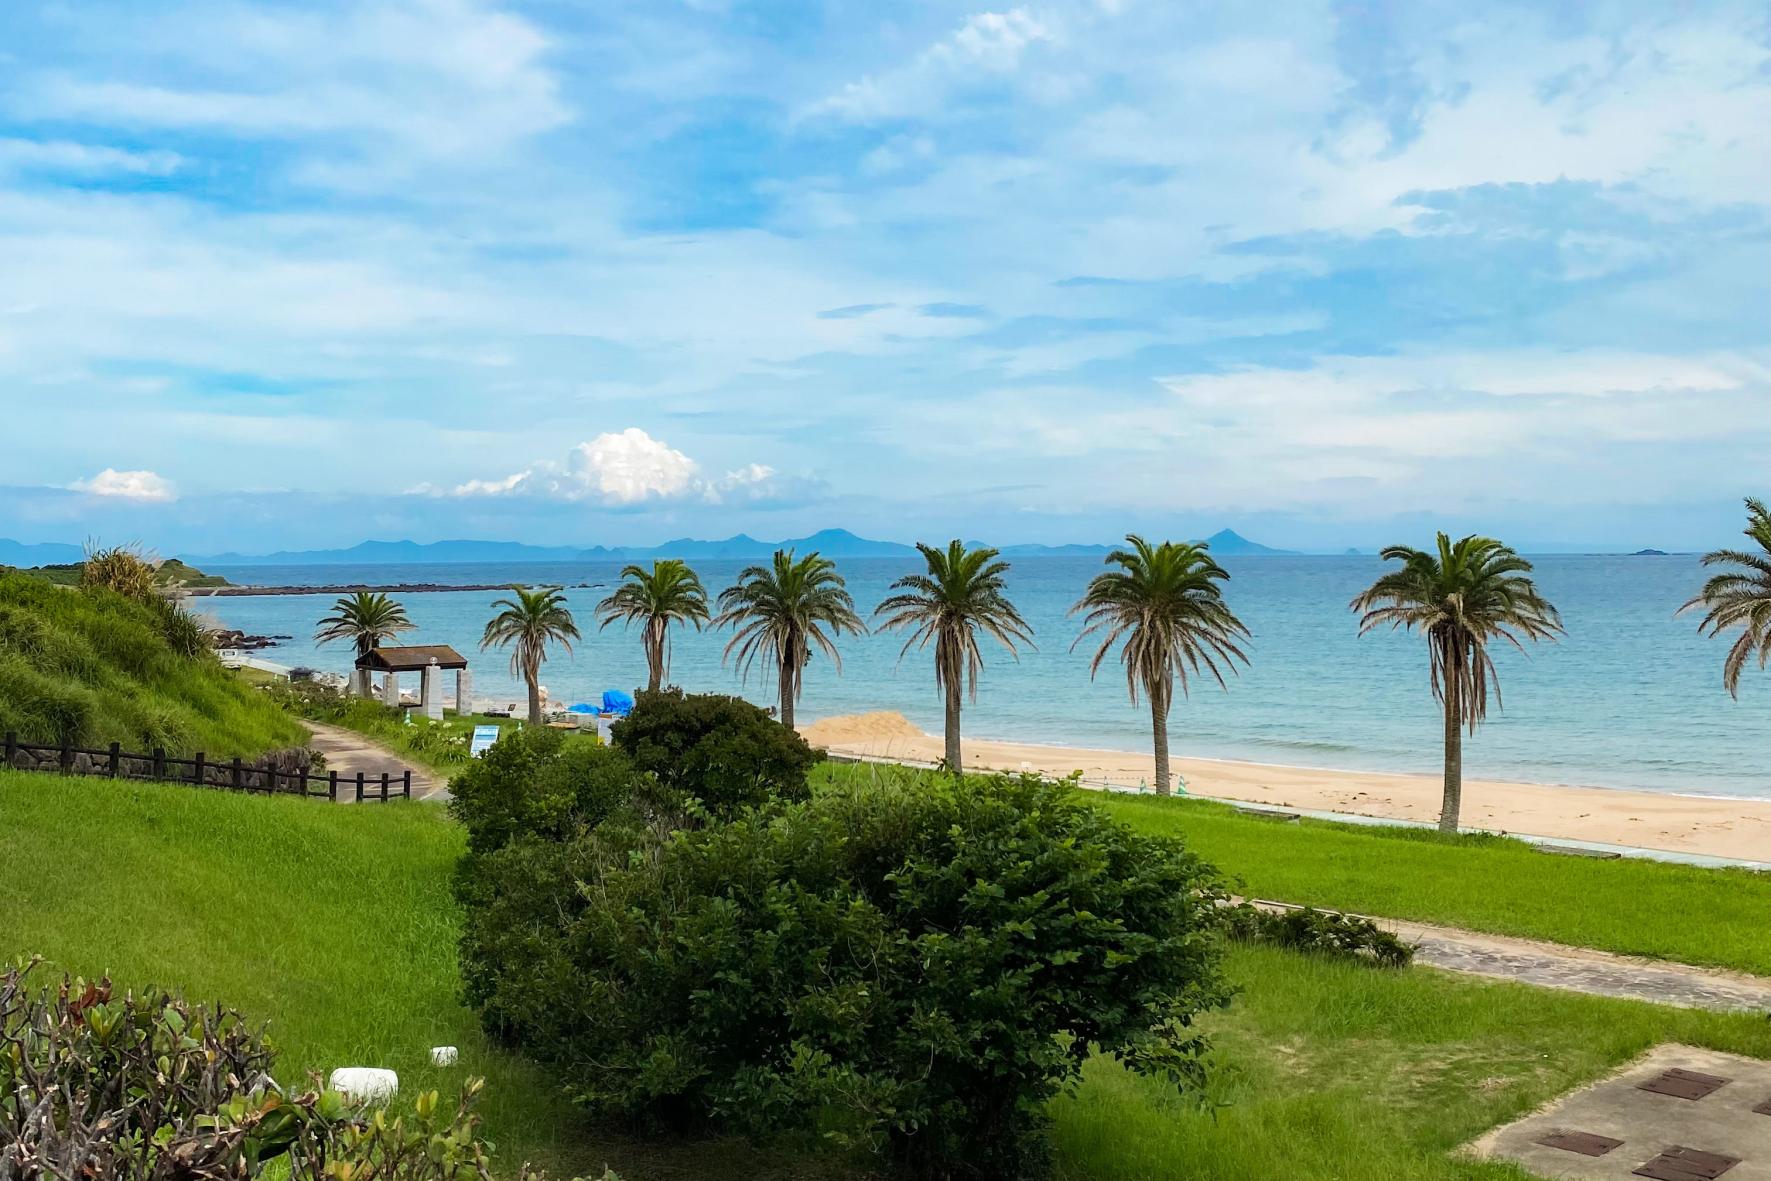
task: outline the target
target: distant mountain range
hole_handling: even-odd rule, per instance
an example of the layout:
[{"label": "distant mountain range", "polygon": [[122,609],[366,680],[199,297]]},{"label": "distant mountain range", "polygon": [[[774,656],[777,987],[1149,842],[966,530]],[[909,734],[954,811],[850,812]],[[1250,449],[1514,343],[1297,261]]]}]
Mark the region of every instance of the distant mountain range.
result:
[{"label": "distant mountain range", "polygon": [[[655,546],[539,546],[513,542],[450,540],[427,543],[408,541],[367,541],[348,548],[278,552],[256,555],[231,553],[180,556],[202,567],[335,564],[344,565],[456,564],[518,562],[625,561],[673,557],[688,560],[754,560],[767,558],[778,548],[790,548],[802,554],[815,551],[832,558],[910,557],[917,553],[912,545],[865,538],[843,529],[828,529],[800,538],[766,542],[743,534],[720,540],[680,538]],[[1026,558],[1106,555],[1114,545],[1068,544],[1064,545],[1019,544],[999,547],[1006,558]],[[1293,553],[1255,543],[1226,528],[1208,539],[1215,554],[1262,555]],[[6,558],[8,542],[0,541],[0,562],[23,564]]]},{"label": "distant mountain range", "polygon": [[61,543],[39,543],[27,544],[0,537],[0,565],[26,567],[80,562],[84,560],[84,551],[81,546]]}]

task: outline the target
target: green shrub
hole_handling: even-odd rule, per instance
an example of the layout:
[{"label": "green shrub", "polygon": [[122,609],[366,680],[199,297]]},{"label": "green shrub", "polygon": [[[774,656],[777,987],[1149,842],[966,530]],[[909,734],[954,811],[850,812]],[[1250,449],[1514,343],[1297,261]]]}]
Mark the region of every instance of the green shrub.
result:
[{"label": "green shrub", "polygon": [[1221,909],[1219,917],[1228,936],[1241,942],[1271,944],[1302,952],[1358,959],[1386,967],[1404,968],[1413,962],[1414,947],[1366,918],[1310,908],[1268,910],[1245,902]]},{"label": "green shrub", "polygon": [[519,840],[484,859],[462,946],[468,996],[492,1031],[555,1065],[572,1095],[594,1112],[660,1128],[689,1126],[760,1135],[809,1132],[882,1150],[902,1169],[923,1176],[1020,1177],[1043,1167],[1046,1100],[1075,1083],[1084,1059],[1097,1049],[1184,1087],[1201,1078],[1204,1040],[1191,1029],[1196,1014],[1226,1002],[1214,911],[1223,896],[1216,873],[1173,840],[1139,836],[1062,787],[1026,778],[905,778],[839,790],[634,849],[603,828],[564,842]]},{"label": "green shrub", "polygon": [[467,828],[470,854],[484,856],[525,835],[560,840],[578,831],[600,825],[618,807],[634,798],[639,781],[632,763],[622,751],[584,741],[569,741],[557,730],[530,728],[505,735],[451,780],[451,814]]},{"label": "green shrub", "polygon": [[613,725],[613,740],[641,771],[651,773],[666,790],[698,800],[713,817],[728,818],[746,808],[777,800],[799,800],[807,797],[806,773],[818,757],[798,734],[743,699],[717,695],[685,695],[679,690],[640,693],[629,717]]},{"label": "green shrub", "polygon": [[273,1053],[261,1035],[232,1010],[195,1006],[165,992],[119,993],[109,983],[63,979],[56,988],[32,988],[28,965],[0,972],[0,1177],[32,1181],[172,1181],[223,1177],[245,1181],[264,1176],[310,1181],[371,1177],[389,1181],[490,1181],[489,1155],[476,1137],[472,1106],[481,1084],[471,1081],[455,1111],[441,1110],[434,1092],[419,1096],[408,1113],[373,1112],[330,1090],[284,1096],[272,1082]]}]

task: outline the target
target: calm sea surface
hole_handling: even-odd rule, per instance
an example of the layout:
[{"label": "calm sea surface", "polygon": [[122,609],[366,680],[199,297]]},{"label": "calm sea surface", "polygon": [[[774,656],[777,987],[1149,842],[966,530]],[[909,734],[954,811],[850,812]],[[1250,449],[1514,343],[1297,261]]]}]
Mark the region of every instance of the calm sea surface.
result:
[{"label": "calm sea surface", "polygon": [[[1720,686],[1724,642],[1700,639],[1693,617],[1672,614],[1703,581],[1695,557],[1547,556],[1535,559],[1540,588],[1561,609],[1568,634],[1562,642],[1496,654],[1505,704],[1466,745],[1466,771],[1473,776],[1771,798],[1771,676],[1750,669],[1737,703]],[[1175,754],[1333,768],[1435,772],[1440,766],[1440,728],[1429,692],[1426,647],[1417,635],[1358,635],[1347,604],[1384,566],[1377,557],[1350,557],[1228,557],[1230,603],[1252,630],[1251,665],[1224,690],[1201,684],[1173,710],[1171,733]],[[1066,612],[1100,565],[1098,558],[1019,561],[1010,572],[1011,596],[1035,630],[1038,648],[1016,660],[993,649],[964,725],[972,736],[1141,751],[1148,746],[1149,713],[1130,704],[1116,659],[1090,684],[1087,648],[1070,651],[1079,626]],[[549,660],[542,679],[556,702],[596,700],[604,689],[642,685],[645,673],[638,633],[594,630],[593,608],[615,580],[621,563],[257,567],[219,570],[235,582],[286,585],[350,583],[563,584],[586,640]],[[900,640],[884,634],[842,640],[843,670],[819,656],[807,670],[801,718],[895,708],[932,733],[942,725],[930,654],[912,652],[899,663]],[[522,700],[503,653],[478,653],[477,643],[496,591],[408,594],[402,600],[417,629],[401,642],[452,644],[473,661],[476,698]],[[332,600],[318,595],[201,599],[198,608],[246,632],[295,635],[263,655],[275,661],[344,672],[351,662],[347,646],[315,646],[310,636]],[[726,636],[686,632],[675,640],[671,680],[692,691],[734,692],[768,705],[774,681],[760,666],[746,685],[720,660]],[[867,615],[911,564],[898,559],[854,559],[839,564],[860,611]],[[748,563],[707,561],[697,568],[715,595]]]}]

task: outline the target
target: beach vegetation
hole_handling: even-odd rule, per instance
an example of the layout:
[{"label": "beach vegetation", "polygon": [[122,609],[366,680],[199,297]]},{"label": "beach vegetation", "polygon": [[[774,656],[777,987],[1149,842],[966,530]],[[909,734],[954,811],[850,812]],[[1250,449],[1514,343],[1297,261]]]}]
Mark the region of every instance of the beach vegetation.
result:
[{"label": "beach vegetation", "polygon": [[626,754],[618,748],[570,739],[559,731],[532,727],[504,736],[450,781],[449,813],[465,827],[470,857],[485,856],[523,837],[560,842],[600,824],[616,810],[641,794],[640,774]]},{"label": "beach vegetation", "polygon": [[1709,578],[1699,593],[1681,607],[1680,612],[1705,610],[1699,630],[1713,638],[1738,629],[1739,634],[1723,659],[1723,684],[1731,696],[1738,696],[1740,675],[1756,652],[1761,671],[1771,662],[1771,511],[1763,501],[1749,497],[1745,502],[1748,520],[1744,533],[1757,549],[1721,549],[1704,554],[1702,565],[1731,567]]},{"label": "beach vegetation", "polygon": [[79,585],[82,589],[107,591],[144,602],[158,595],[155,566],[138,545],[131,544],[104,546],[88,542],[84,559],[79,568]]},{"label": "beach vegetation", "polygon": [[642,627],[642,643],[648,670],[648,691],[659,692],[669,677],[670,651],[669,631],[673,624],[693,626],[698,631],[709,621],[708,595],[697,573],[680,559],[655,559],[650,569],[631,563],[621,571],[622,584],[596,606],[604,628],[615,622]]},{"label": "beach vegetation", "polygon": [[1017,645],[1033,646],[1032,630],[1006,595],[1005,577],[1010,565],[993,548],[982,546],[969,549],[956,538],[944,549],[918,543],[927,571],[898,578],[875,612],[880,630],[909,632],[899,659],[913,648],[934,647],[935,684],[944,696],[944,764],[956,775],[962,770],[961,727],[962,694],[975,701],[983,659],[978,640],[980,633],[996,641],[1013,656],[1018,655]]},{"label": "beach vegetation", "polygon": [[492,604],[499,612],[486,624],[480,645],[483,650],[495,647],[511,648],[510,669],[513,676],[520,675],[526,684],[528,700],[527,716],[530,725],[537,726],[543,722],[539,676],[550,645],[557,644],[570,653],[571,642],[581,637],[563,593],[555,588],[528,589],[522,586],[512,586],[512,597],[497,600]]},{"label": "beach vegetation", "polygon": [[1459,825],[1462,788],[1462,733],[1472,732],[1485,717],[1490,695],[1500,706],[1500,688],[1489,645],[1503,641],[1524,652],[1524,641],[1550,640],[1563,633],[1556,608],[1540,594],[1529,576],[1533,565],[1499,540],[1471,535],[1454,542],[1442,531],[1432,552],[1399,545],[1384,548],[1382,559],[1401,563],[1352,600],[1351,609],[1360,613],[1360,634],[1385,626],[1422,634],[1428,642],[1431,691],[1442,707],[1444,752],[1443,797],[1439,828],[1454,833]]},{"label": "beach vegetation", "polygon": [[[485,1076],[477,1111],[496,1177],[514,1177],[526,1159],[555,1172],[740,1181],[870,1181],[878,1168],[819,1139],[754,1144],[735,1137],[635,1137],[630,1129],[586,1119],[553,1075],[488,1038],[460,996],[455,946],[463,918],[450,887],[467,835],[438,808],[417,803],[370,809],[71,777],[49,792],[38,776],[0,772],[0,958],[35,949],[51,960],[42,970],[159,984],[192,997],[223,997],[253,1023],[271,1021],[277,1081],[291,1094],[339,1064],[396,1068],[402,1091],[388,1115],[407,1115],[411,1095],[460,1093],[464,1077]],[[1353,961],[1261,944],[1229,943],[1222,963],[1233,1004],[1200,1014],[1195,1026],[1212,1040],[1211,1068],[1189,1096],[1099,1054],[1083,1063],[1080,1083],[1047,1103],[1053,1172],[1069,1181],[1271,1181],[1519,1181],[1515,1167],[1464,1157],[1458,1146],[1568,1090],[1601,1078],[1653,1045],[1673,1041],[1759,1057],[1771,1057],[1771,1025],[1759,1014],[1719,1014],[1547,990],[1419,969],[1380,971]],[[1137,825],[1156,815],[1187,825],[1189,846],[1223,864],[1273,845],[1276,852],[1253,866],[1270,879],[1296,861],[1320,889],[1344,880],[1408,899],[1438,864],[1429,903],[1531,914],[1564,927],[1540,936],[1568,941],[1640,925],[1659,949],[1680,933],[1668,904],[1690,895],[1685,948],[1730,936],[1767,971],[1763,921],[1771,878],[1692,867],[1540,856],[1514,841],[1423,832],[1389,834],[1321,824],[1277,825],[1181,798],[1089,797]],[[457,1066],[433,1065],[428,1048],[457,1045]],[[874,768],[823,765],[813,779]]]},{"label": "beach vegetation", "polygon": [[840,675],[842,664],[835,640],[843,634],[862,634],[866,630],[834,562],[814,552],[796,560],[793,550],[776,550],[770,564],[747,567],[740,572],[734,585],[720,594],[715,627],[732,627],[734,635],[724,650],[724,659],[733,660],[746,680],[751,666],[759,656],[773,665],[777,676],[780,721],[791,729],[794,724],[794,706],[802,691],[804,672],[815,649],[827,655]]},{"label": "beach vegetation", "polygon": [[319,645],[344,640],[352,645],[358,662],[366,657],[373,649],[402,632],[413,630],[415,626],[409,619],[403,606],[382,592],[360,591],[336,600],[330,613],[320,620],[314,638]]},{"label": "beach vegetation", "polygon": [[61,588],[24,574],[0,570],[0,733],[15,732],[21,741],[98,748],[117,741],[126,751],[148,753],[158,747],[177,757],[201,750],[215,756],[249,756],[304,744],[305,732],[262,694],[241,683],[216,661],[196,624],[177,605],[153,594],[143,601],[100,588]]},{"label": "beach vegetation", "polygon": [[1095,575],[1071,613],[1084,615],[1084,627],[1076,643],[1099,635],[1099,644],[1090,665],[1091,680],[1114,647],[1118,645],[1131,701],[1135,705],[1142,690],[1152,711],[1156,793],[1171,793],[1168,724],[1176,686],[1186,696],[1191,677],[1209,674],[1221,688],[1227,687],[1224,672],[1248,660],[1240,645],[1250,633],[1225,603],[1220,584],[1230,576],[1209,554],[1209,545],[1165,542],[1156,546],[1131,533],[1126,548],[1113,551],[1104,561],[1120,568]]},{"label": "beach vegetation", "polygon": [[1344,957],[1388,968],[1404,968],[1413,962],[1414,947],[1368,918],[1305,907],[1276,908],[1243,902],[1220,909],[1219,916],[1229,937],[1240,942],[1272,944],[1303,953]]}]

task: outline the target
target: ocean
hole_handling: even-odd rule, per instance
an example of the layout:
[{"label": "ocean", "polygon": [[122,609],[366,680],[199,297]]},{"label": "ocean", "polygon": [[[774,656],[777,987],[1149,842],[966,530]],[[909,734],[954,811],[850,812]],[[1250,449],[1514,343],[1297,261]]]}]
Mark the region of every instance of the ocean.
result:
[{"label": "ocean", "polygon": [[[1720,686],[1725,641],[1701,639],[1694,616],[1673,617],[1704,579],[1695,556],[1534,556],[1540,589],[1561,611],[1568,635],[1560,642],[1495,653],[1504,703],[1465,745],[1466,776],[1771,798],[1771,676],[1749,668],[1736,702]],[[1377,557],[1226,557],[1228,602],[1251,629],[1250,664],[1223,689],[1201,682],[1172,710],[1171,743],[1175,755],[1354,770],[1439,771],[1441,728],[1429,688],[1426,647],[1419,636],[1384,633],[1360,638],[1348,603],[1385,565]],[[1091,684],[1088,646],[1071,649],[1081,624],[1067,612],[1101,563],[1098,558],[1038,558],[1015,562],[1009,576],[1011,597],[1033,628],[1038,648],[1015,657],[989,647],[976,701],[965,706],[964,727],[971,736],[1135,751],[1149,748],[1149,711],[1131,705],[1116,656]],[[604,690],[644,684],[645,670],[638,632],[596,629],[593,609],[617,578],[622,562],[221,568],[230,581],[275,585],[562,583],[585,638],[570,655],[556,650],[541,677],[555,702],[596,701]],[[899,660],[902,639],[885,634],[841,639],[842,670],[818,655],[806,672],[799,720],[882,709],[897,710],[935,734],[943,721],[929,652],[912,651]],[[480,653],[477,642],[499,592],[435,592],[400,596],[417,629],[395,642],[450,644],[471,658],[476,697],[521,702],[524,695],[502,652]],[[296,637],[262,654],[271,661],[344,672],[352,661],[347,645],[315,646],[311,634],[332,599],[309,595],[205,598],[193,605],[232,628]],[[690,691],[737,693],[766,706],[773,700],[773,677],[759,664],[746,683],[721,662],[726,634],[677,632],[670,679]],[[902,559],[851,559],[838,564],[864,618],[913,564]],[[748,563],[706,560],[696,567],[714,596]]]}]

